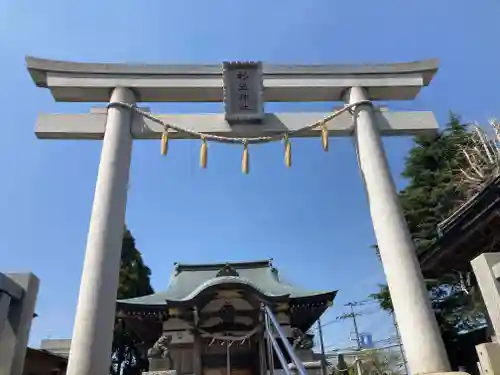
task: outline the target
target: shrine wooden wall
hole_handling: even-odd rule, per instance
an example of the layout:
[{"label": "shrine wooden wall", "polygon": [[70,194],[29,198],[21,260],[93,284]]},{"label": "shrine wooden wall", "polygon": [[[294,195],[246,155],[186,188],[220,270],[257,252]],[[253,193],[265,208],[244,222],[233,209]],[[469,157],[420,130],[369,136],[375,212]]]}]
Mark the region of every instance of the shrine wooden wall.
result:
[{"label": "shrine wooden wall", "polygon": [[193,344],[187,344],[185,345],[176,345],[171,347],[170,351],[174,362],[174,366],[178,374],[194,374],[194,363],[195,361]]}]

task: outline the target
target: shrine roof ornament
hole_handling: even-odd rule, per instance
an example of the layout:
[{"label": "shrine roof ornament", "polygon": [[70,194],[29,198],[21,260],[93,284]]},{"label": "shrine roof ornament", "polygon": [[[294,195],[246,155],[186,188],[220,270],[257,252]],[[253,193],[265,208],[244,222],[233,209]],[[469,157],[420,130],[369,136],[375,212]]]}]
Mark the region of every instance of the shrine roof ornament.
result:
[{"label": "shrine roof ornament", "polygon": [[337,291],[320,292],[304,290],[285,283],[278,279],[270,261],[259,261],[257,262],[247,262],[195,265],[188,265],[176,264],[167,290],[146,296],[118,301],[118,308],[133,308],[137,306],[163,307],[169,304],[192,304],[198,296],[211,289],[232,286],[252,292],[259,295],[264,299],[275,300],[319,300],[332,303]]},{"label": "shrine roof ornament", "polygon": [[[105,63],[83,63],[49,60],[32,57],[27,57],[26,64],[33,80],[37,86],[49,88],[55,100],[71,102],[108,102],[110,90],[117,86],[133,88],[141,102],[220,102],[224,100],[223,64],[205,65],[172,65]],[[322,65],[286,65],[262,64],[263,102],[289,101],[294,102],[323,102],[340,101],[346,89],[357,86],[366,87],[370,100],[410,100],[416,97],[422,87],[429,84],[438,68],[438,60],[430,59],[406,63],[343,65],[334,64]]]},{"label": "shrine roof ornament", "polygon": [[228,263],[217,273],[216,277],[239,277],[239,273]]}]

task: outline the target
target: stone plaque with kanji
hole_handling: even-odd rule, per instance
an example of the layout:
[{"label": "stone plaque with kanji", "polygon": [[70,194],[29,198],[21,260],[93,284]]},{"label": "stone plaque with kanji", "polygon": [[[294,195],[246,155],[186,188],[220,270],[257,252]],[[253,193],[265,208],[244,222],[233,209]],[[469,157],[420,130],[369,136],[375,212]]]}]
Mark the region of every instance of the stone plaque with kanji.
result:
[{"label": "stone plaque with kanji", "polygon": [[264,117],[262,66],[261,62],[224,62],[223,67],[224,89],[224,99],[226,120],[231,123],[240,122],[260,122]]}]

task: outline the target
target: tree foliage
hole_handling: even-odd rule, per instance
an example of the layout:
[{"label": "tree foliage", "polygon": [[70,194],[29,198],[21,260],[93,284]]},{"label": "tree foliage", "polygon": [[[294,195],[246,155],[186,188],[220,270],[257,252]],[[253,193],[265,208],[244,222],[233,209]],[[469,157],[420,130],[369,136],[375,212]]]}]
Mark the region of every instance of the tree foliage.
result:
[{"label": "tree foliage", "polygon": [[[356,356],[360,362],[363,375],[387,375],[385,374],[397,375],[405,373],[403,359],[399,351],[394,351],[385,349],[372,349],[368,350],[363,350],[357,353]],[[345,361],[344,354],[338,354],[337,365],[330,363],[332,369],[331,374],[334,375],[357,375],[356,362],[349,364]]]},{"label": "tree foliage", "polygon": [[437,225],[449,216],[461,201],[463,193],[457,188],[456,179],[456,174],[464,163],[464,158],[461,150],[469,141],[469,134],[457,115],[451,114],[450,119],[444,130],[434,137],[416,137],[414,146],[407,157],[404,170],[402,176],[408,180],[408,184],[400,193],[401,202],[409,228],[417,247],[417,251],[427,248],[433,242],[437,235]]},{"label": "tree foliage", "polygon": [[151,270],[144,264],[141,253],[136,247],[134,238],[129,230],[125,229],[122,246],[121,263],[120,268],[119,285],[117,295],[117,299],[124,299],[142,296],[154,293],[153,289],[150,282]]},{"label": "tree foliage", "polygon": [[387,374],[396,375],[405,373],[404,368],[403,359],[399,351],[374,349],[361,351],[359,358],[361,362],[362,371],[364,375],[383,375]]},{"label": "tree foliage", "polygon": [[[457,174],[464,163],[464,157],[461,148],[468,144],[470,137],[466,125],[462,124],[460,118],[454,114],[450,114],[449,122],[441,132],[434,137],[423,136],[414,138],[414,144],[405,162],[405,167],[402,175],[408,182],[407,186],[399,193],[400,200],[410,231],[418,252],[430,246],[436,240],[438,224],[449,216],[463,200],[465,193],[458,188],[457,182]],[[457,275],[449,275],[438,281],[428,281],[427,286],[434,310],[443,335],[452,335],[457,332],[474,328],[479,324],[481,316],[471,305],[469,296],[465,293]],[[378,292],[371,295],[379,304],[382,309],[392,312],[393,309],[387,285],[380,285]]]},{"label": "tree foliage", "polygon": [[[129,230],[125,228],[122,245],[119,285],[117,295],[117,299],[126,299],[151,294],[154,292],[150,282],[151,271],[144,263],[140,252],[136,247],[134,238]],[[137,346],[139,343],[135,336],[124,324],[120,319],[116,319],[113,341],[112,352],[112,362],[110,375],[132,375],[139,374],[145,369],[145,365],[141,360]]]}]

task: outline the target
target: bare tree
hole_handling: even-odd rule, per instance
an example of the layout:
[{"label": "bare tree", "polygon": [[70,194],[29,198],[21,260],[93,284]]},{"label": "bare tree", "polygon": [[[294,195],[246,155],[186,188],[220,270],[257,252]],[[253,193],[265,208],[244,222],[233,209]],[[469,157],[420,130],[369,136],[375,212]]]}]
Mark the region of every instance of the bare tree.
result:
[{"label": "bare tree", "polygon": [[457,188],[463,192],[466,200],[470,199],[500,174],[500,124],[495,120],[489,122],[489,129],[487,130],[476,123],[470,124],[470,139],[466,146],[461,148],[465,161],[458,174],[458,184]]}]

